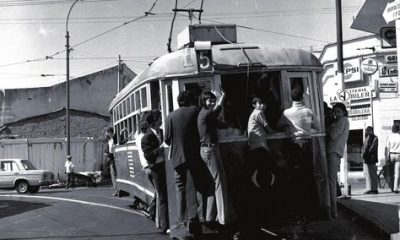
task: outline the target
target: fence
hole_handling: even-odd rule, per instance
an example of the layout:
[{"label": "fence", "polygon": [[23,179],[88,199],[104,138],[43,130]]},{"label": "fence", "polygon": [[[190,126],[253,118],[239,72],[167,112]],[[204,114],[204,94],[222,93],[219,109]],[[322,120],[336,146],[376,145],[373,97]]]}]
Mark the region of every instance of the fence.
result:
[{"label": "fence", "polygon": [[[60,175],[60,180],[65,180],[64,170],[65,171],[64,165],[66,158],[66,147],[67,149],[66,139],[62,138],[33,138],[31,139],[4,139],[0,140],[0,158],[14,158],[29,159],[34,164],[37,169],[43,169],[53,171],[56,177]],[[84,171],[105,171],[105,160],[103,152],[104,148],[103,144],[99,139],[89,138],[71,138],[70,145],[70,150],[73,162],[75,163],[75,172]]]}]

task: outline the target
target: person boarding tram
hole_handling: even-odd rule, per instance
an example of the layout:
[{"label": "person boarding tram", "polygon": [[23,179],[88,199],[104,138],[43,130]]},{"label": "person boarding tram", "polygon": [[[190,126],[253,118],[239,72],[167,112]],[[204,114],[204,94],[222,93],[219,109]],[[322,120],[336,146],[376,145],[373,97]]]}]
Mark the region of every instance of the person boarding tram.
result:
[{"label": "person boarding tram", "polygon": [[335,116],[335,121],[331,125],[328,130],[327,134],[328,142],[327,154],[328,166],[328,179],[330,195],[331,214],[330,215],[331,218],[337,218],[337,206],[336,202],[337,194],[337,174],[340,169],[340,159],[343,157],[348,137],[349,131],[349,126],[348,113],[346,108],[343,103],[338,103],[333,106],[333,112]]},{"label": "person boarding tram", "polygon": [[196,163],[201,161],[199,155],[200,148],[198,139],[197,120],[198,113],[197,106],[193,105],[194,101],[193,95],[188,91],[181,91],[177,98],[179,108],[171,112],[166,119],[165,124],[165,135],[164,140],[166,144],[170,146],[169,158],[171,159],[174,170],[174,174],[177,200],[178,222],[177,226],[172,227],[181,229],[189,227],[189,236],[195,236],[199,227],[197,198],[195,188],[194,181],[196,181],[196,167],[201,163]]},{"label": "person boarding tram", "polygon": [[216,220],[223,225],[233,222],[234,218],[233,210],[230,205],[228,197],[228,191],[227,180],[225,172],[224,165],[219,152],[217,129],[219,124],[218,117],[219,114],[222,109],[222,105],[225,98],[225,92],[221,90],[221,96],[217,104],[217,98],[215,94],[209,91],[202,92],[200,99],[202,107],[197,118],[197,125],[199,133],[201,146],[200,153],[202,159],[206,164],[214,181],[214,186],[215,196],[211,194],[207,199],[206,222],[216,222]]},{"label": "person boarding tram", "polygon": [[141,140],[141,148],[143,151],[145,159],[148,161],[148,167],[151,171],[151,175],[156,192],[156,216],[156,227],[161,229],[162,233],[166,233],[169,228],[168,207],[168,201],[166,179],[165,171],[164,152],[164,148],[160,147],[161,143],[157,136],[156,129],[158,128],[157,123],[151,113],[149,120],[142,120],[139,126],[141,130],[144,134]]}]

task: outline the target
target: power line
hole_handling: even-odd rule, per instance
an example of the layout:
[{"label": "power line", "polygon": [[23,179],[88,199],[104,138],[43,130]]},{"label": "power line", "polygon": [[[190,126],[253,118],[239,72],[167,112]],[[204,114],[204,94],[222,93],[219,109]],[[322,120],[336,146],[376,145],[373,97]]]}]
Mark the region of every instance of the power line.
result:
[{"label": "power line", "polygon": [[[70,47],[73,51],[73,48],[84,44],[88,42],[98,38],[115,30],[125,26],[140,19],[145,18],[149,15],[155,15],[152,11],[158,1],[159,0],[155,0],[149,10],[147,11],[141,16],[135,18],[122,24],[94,36]],[[46,56],[43,58],[28,60],[8,64],[0,65],[0,69],[2,67],[6,67],[8,66],[21,64],[36,61],[44,61],[49,59],[53,59],[53,57],[66,51],[65,48],[64,50],[58,51],[53,54]]]},{"label": "power line", "polygon": [[[314,41],[327,43],[331,43],[331,42],[324,40],[307,37],[298,35],[291,34],[279,32],[258,28],[251,27],[242,25],[236,25],[237,27],[252,30],[264,32],[271,33],[284,36],[298,38]],[[219,21],[208,19],[202,18],[206,21],[221,24],[226,24],[226,23]]]},{"label": "power line", "polygon": [[[7,7],[15,7],[34,6],[52,5],[69,4],[71,3],[71,1],[65,0],[48,0],[42,1],[38,0],[28,1],[19,0],[17,1],[1,1],[0,4],[0,8]],[[118,0],[85,0],[84,2],[88,3],[97,2],[103,2],[120,1]]]}]

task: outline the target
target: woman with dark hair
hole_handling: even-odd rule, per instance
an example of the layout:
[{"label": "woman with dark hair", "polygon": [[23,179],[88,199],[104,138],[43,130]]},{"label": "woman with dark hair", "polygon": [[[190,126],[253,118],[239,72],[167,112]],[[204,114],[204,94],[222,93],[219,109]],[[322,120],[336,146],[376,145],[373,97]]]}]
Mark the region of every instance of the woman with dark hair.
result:
[{"label": "woman with dark hair", "polygon": [[335,120],[334,121],[329,128],[327,133],[328,143],[327,153],[328,161],[328,180],[330,193],[331,213],[332,218],[337,218],[337,208],[336,204],[337,190],[336,186],[337,182],[337,174],[340,168],[340,160],[343,156],[348,137],[349,129],[348,111],[343,103],[338,103],[333,106],[333,112],[335,116]]}]

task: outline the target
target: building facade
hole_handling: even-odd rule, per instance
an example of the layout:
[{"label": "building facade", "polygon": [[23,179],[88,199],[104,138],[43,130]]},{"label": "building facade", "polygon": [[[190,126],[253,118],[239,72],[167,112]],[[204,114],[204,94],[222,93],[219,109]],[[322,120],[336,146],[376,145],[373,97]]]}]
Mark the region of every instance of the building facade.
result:
[{"label": "building facade", "polygon": [[378,157],[381,165],[384,164],[384,148],[387,136],[391,133],[391,128],[394,123],[400,123],[400,110],[398,84],[399,84],[398,75],[397,56],[396,49],[376,35],[363,37],[343,42],[344,86],[337,74],[337,44],[332,44],[325,46],[320,56],[320,60],[324,66],[323,79],[324,101],[331,106],[338,102],[342,102],[346,105],[349,112],[350,130],[348,142],[348,159],[352,168],[362,167],[361,150],[364,137],[364,129],[368,126],[373,126],[376,134],[379,139],[379,144]]}]

